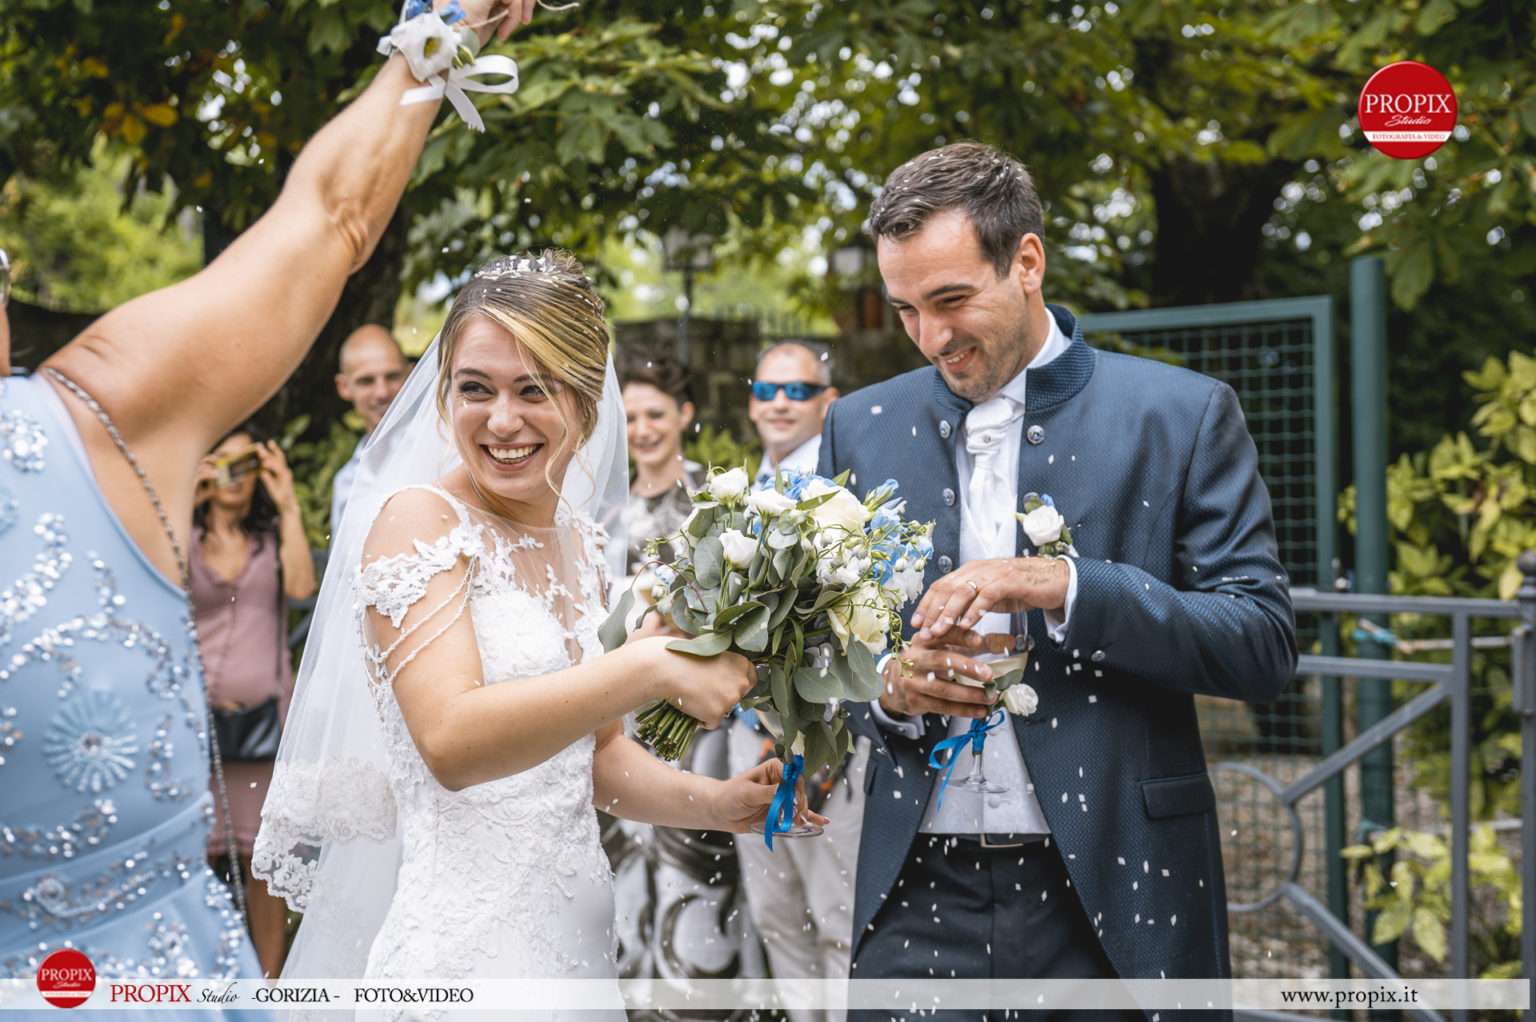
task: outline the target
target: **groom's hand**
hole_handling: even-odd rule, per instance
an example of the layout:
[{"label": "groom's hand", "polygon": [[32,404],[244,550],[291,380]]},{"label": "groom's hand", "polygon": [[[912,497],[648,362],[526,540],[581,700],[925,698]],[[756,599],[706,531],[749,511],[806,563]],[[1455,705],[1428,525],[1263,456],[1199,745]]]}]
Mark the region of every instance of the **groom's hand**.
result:
[{"label": "groom's hand", "polygon": [[1071,570],[1060,558],[1022,557],[972,561],[937,580],[923,596],[911,618],[918,642],[928,642],[943,638],[956,625],[963,629],[970,629],[988,612],[1014,613],[1034,609],[1059,610],[1065,605]]},{"label": "groom's hand", "polygon": [[952,631],[946,643],[917,639],[887,660],[884,673],[885,684],[879,701],[886,713],[902,715],[938,714],[978,719],[987,717],[996,695],[989,695],[981,688],[962,683],[958,678],[965,677],[982,683],[991,680],[992,671],[984,662],[974,659],[973,655],[988,650],[987,637],[965,630]]}]

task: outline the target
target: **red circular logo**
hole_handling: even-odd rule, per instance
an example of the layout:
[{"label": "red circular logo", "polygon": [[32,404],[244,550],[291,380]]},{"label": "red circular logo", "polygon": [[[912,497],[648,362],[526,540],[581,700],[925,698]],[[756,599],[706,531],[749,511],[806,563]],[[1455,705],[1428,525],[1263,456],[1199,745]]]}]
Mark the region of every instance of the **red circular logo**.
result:
[{"label": "red circular logo", "polygon": [[1357,108],[1361,128],[1368,141],[1383,154],[1397,159],[1417,159],[1431,154],[1449,138],[1456,124],[1458,109],[1455,95],[1447,79],[1433,67],[1419,62],[1406,60],[1391,64],[1377,71],[1362,89]]},{"label": "red circular logo", "polygon": [[48,956],[39,968],[37,978],[39,993],[53,1006],[64,1008],[77,1007],[89,999],[96,985],[96,972],[90,959],[79,951],[67,948],[56,951]]}]

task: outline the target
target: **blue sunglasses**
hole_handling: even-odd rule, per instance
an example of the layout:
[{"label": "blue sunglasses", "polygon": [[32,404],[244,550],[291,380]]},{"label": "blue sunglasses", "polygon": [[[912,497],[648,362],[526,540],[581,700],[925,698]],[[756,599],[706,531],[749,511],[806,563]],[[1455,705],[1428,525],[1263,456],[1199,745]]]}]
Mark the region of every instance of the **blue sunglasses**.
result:
[{"label": "blue sunglasses", "polygon": [[751,385],[752,396],[759,401],[766,402],[774,400],[781,389],[791,401],[801,402],[809,400],[826,390],[828,386],[814,383],[800,382],[779,383],[755,381]]}]

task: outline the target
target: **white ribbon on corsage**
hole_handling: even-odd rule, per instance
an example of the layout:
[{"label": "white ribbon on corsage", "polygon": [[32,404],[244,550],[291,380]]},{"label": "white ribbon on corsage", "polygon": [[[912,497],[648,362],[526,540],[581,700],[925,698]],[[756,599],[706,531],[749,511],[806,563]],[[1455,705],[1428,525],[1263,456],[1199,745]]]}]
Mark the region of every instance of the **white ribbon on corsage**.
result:
[{"label": "white ribbon on corsage", "polygon": [[511,58],[501,55],[482,56],[467,63],[457,63],[461,50],[468,56],[459,30],[448,24],[434,11],[403,20],[389,34],[380,39],[378,49],[385,57],[396,51],[404,55],[413,75],[424,84],[403,94],[401,106],[434,101],[445,96],[458,114],[473,131],[485,131],[484,122],[466,92],[512,94],[519,88],[518,66]]},{"label": "white ribbon on corsage", "polygon": [[[452,68],[420,87],[405,93],[401,100],[401,106],[436,100],[445,96],[470,129],[479,132],[485,131],[484,121],[466,93],[513,94],[519,87],[518,67],[512,59],[503,55],[481,56],[470,64]],[[483,81],[481,76],[500,77],[502,81]]]}]

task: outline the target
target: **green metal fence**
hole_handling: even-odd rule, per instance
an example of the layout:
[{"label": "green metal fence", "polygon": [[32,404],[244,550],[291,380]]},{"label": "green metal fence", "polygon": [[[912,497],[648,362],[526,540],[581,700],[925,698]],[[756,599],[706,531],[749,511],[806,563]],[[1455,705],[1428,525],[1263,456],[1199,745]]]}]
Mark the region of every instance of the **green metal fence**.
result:
[{"label": "green metal fence", "polygon": [[[1223,380],[1237,392],[1258,451],[1261,471],[1271,496],[1281,557],[1293,586],[1330,588],[1334,574],[1338,436],[1334,382],[1333,299],[1321,297],[1164,309],[1082,316],[1083,331],[1091,344],[1172,363]],[[1230,770],[1217,776],[1229,891],[1234,903],[1257,902],[1273,886],[1275,874],[1300,855],[1300,881],[1341,914],[1347,912],[1346,876],[1335,852],[1345,841],[1342,781],[1330,781],[1323,796],[1300,806],[1300,834],[1275,816],[1272,795],[1250,777]],[[1223,700],[1200,700],[1201,722],[1209,759],[1241,762],[1285,784],[1301,776],[1342,742],[1337,681],[1299,679],[1277,703],[1256,707]],[[1234,967],[1240,976],[1253,978],[1340,974],[1346,966],[1321,933],[1288,904],[1278,901],[1260,912],[1231,916]],[[1332,633],[1321,639],[1312,619],[1300,621],[1302,648],[1336,653]]]}]

